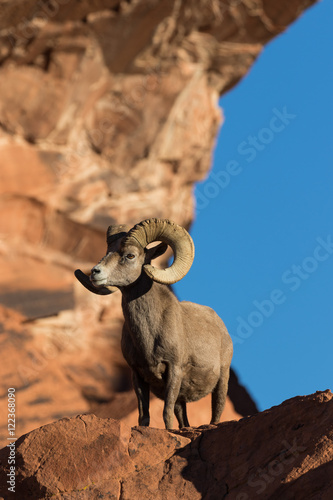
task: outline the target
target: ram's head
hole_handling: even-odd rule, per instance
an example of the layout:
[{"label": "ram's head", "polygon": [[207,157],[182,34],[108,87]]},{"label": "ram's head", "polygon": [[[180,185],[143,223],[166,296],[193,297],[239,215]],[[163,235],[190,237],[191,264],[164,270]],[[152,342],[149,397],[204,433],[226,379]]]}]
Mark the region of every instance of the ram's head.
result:
[{"label": "ram's head", "polygon": [[[194,245],[191,237],[184,228],[168,220],[160,219],[149,219],[139,223],[132,228],[124,225],[118,226],[109,226],[107,233],[107,253],[96,266],[92,268],[90,278],[79,270],[74,271],[76,278],[91,292],[104,295],[112,293],[121,287],[130,285],[138,279],[143,271],[154,281],[165,284],[172,284],[183,278],[191,267],[194,256]],[[174,261],[171,266],[165,269],[159,269],[151,265],[151,260],[163,254],[169,244],[174,254]],[[147,246],[156,241],[163,242],[152,248]]]}]

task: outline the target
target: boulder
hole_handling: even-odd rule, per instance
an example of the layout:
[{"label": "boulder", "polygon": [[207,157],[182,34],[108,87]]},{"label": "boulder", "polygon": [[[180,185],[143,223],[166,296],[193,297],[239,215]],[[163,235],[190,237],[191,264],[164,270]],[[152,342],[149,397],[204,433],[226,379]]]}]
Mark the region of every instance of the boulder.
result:
[{"label": "boulder", "polygon": [[[277,406],[253,416],[216,425],[172,431],[143,427],[131,427],[119,421],[85,414],[63,419],[35,430],[21,437],[15,442],[16,498],[33,499],[55,498],[60,499],[89,499],[112,498],[126,500],[202,499],[227,498],[231,500],[307,498],[329,500],[333,493],[333,395],[329,390],[308,396],[292,398]],[[6,498],[9,450],[8,446],[0,451],[0,481],[2,498]]]}]

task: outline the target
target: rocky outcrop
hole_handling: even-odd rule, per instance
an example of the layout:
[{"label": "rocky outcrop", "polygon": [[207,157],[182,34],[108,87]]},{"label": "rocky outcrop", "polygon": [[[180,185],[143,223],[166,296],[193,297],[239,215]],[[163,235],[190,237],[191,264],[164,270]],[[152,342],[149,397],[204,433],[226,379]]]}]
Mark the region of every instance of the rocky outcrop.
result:
[{"label": "rocky outcrop", "polygon": [[[40,428],[20,438],[16,443],[16,498],[33,499],[51,498],[66,499],[85,499],[112,498],[125,500],[146,499],[212,499],[223,498],[232,500],[263,499],[287,499],[301,498],[329,500],[333,493],[333,396],[329,390],[308,396],[293,398],[278,406],[249,418],[196,429],[190,428],[179,431],[170,431],[141,427],[131,428],[116,420],[99,418],[92,415],[79,415],[73,419],[66,418]],[[7,459],[9,451],[8,447],[0,451],[2,470],[0,477],[1,490],[0,494],[5,495],[6,489]]]},{"label": "rocky outcrop", "polygon": [[[280,33],[315,0],[254,0],[219,2],[215,1],[99,0],[78,2],[69,0],[15,1],[0,0],[0,157],[1,175],[0,198],[0,277],[4,332],[0,339],[2,358],[12,362],[0,364],[2,395],[10,385],[20,392],[20,414],[18,432],[22,433],[63,416],[70,416],[106,405],[132,399],[118,394],[130,389],[129,372],[120,353],[121,311],[119,293],[110,297],[95,297],[73,281],[73,269],[88,269],[105,253],[105,228],[111,223],[134,223],[148,217],[167,217],[189,228],[194,215],[193,184],[207,175],[217,130],[223,120],[217,99],[244,76],[269,40]],[[4,433],[7,425],[2,412],[0,427]]]}]

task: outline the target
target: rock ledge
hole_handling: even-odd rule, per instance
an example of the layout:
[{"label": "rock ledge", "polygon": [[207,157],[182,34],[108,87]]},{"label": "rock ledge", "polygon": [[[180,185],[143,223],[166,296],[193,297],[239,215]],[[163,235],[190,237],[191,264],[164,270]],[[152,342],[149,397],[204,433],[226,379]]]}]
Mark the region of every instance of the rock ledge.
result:
[{"label": "rock ledge", "polygon": [[[333,493],[333,394],[328,390],[311,395],[295,397],[277,406],[253,416],[212,426],[204,426],[169,432],[161,429],[137,427],[132,428],[117,420],[100,418],[90,414],[63,419],[35,430],[19,438],[16,443],[16,498],[33,499],[51,498],[74,499],[91,499],[112,498],[124,500],[144,499],[188,498],[192,500],[201,498],[210,499],[222,498],[244,500],[254,498],[285,499],[304,498],[305,490],[307,499],[330,499]],[[6,485],[8,447],[0,450],[1,472],[1,484]],[[6,487],[2,486],[2,498],[6,498]]]}]

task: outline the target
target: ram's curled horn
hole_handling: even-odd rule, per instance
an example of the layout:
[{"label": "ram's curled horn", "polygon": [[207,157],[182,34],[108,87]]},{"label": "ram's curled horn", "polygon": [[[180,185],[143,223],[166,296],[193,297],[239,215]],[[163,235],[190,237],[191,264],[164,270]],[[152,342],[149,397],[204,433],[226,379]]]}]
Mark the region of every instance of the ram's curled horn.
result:
[{"label": "ram's curled horn", "polygon": [[123,237],[127,235],[128,231],[131,229],[130,226],[126,225],[122,224],[124,225],[117,225],[109,226],[107,232],[107,240],[108,252],[111,251],[112,247],[116,241]]},{"label": "ram's curled horn", "polygon": [[100,295],[107,295],[115,292],[118,291],[118,287],[109,286],[95,287],[91,282],[88,276],[79,269],[77,269],[74,273],[79,282],[87,289],[91,292]]},{"label": "ram's curled horn", "polygon": [[152,218],[141,222],[133,227],[129,232],[124,241],[125,244],[138,244],[144,248],[150,243],[157,241],[161,241],[168,244],[172,248],[174,255],[174,262],[169,268],[163,269],[159,269],[149,264],[144,265],[144,270],[148,276],[157,282],[164,284],[172,284],[183,278],[189,270],[192,264],[194,257],[194,246],[192,238],[184,228],[169,220]]}]

